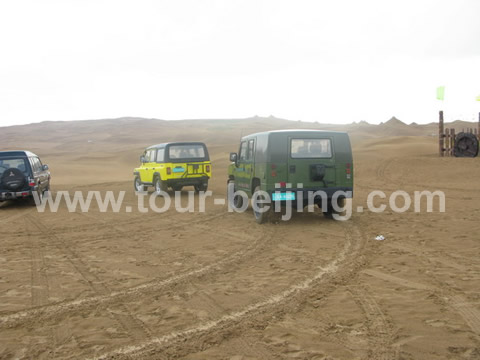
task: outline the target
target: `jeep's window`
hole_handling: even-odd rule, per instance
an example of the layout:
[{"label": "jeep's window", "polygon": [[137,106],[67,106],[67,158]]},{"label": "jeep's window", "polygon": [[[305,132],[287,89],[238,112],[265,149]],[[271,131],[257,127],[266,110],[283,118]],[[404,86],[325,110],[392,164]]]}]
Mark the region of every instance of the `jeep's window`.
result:
[{"label": "jeep's window", "polygon": [[164,154],[165,150],[163,147],[162,149],[158,149],[157,154],[157,163],[160,163],[164,161]]},{"label": "jeep's window", "polygon": [[169,147],[169,159],[204,159],[206,156],[204,146],[199,144],[189,144],[191,145],[185,144],[187,145],[173,145]]},{"label": "jeep's window", "polygon": [[332,156],[331,143],[330,139],[291,139],[291,158],[331,158]]},{"label": "jeep's window", "polygon": [[28,175],[27,167],[24,159],[20,158],[22,159],[1,159],[0,162],[0,178],[6,170],[9,169],[15,168],[19,170],[26,175]]},{"label": "jeep's window", "polygon": [[146,153],[145,158],[147,163],[148,162],[154,162],[155,160],[155,150],[148,150]]},{"label": "jeep's window", "polygon": [[242,142],[241,144],[240,151],[239,160],[244,160],[246,159],[247,149],[247,144],[246,142]]},{"label": "jeep's window", "polygon": [[254,156],[254,141],[253,139],[248,142],[248,146],[247,159],[249,160],[253,160]]}]

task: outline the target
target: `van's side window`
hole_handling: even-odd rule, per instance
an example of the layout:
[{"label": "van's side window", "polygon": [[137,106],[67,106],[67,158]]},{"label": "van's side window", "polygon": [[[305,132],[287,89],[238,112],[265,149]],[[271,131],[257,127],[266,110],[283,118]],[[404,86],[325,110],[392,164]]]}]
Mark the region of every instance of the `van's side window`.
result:
[{"label": "van's side window", "polygon": [[249,140],[248,144],[248,148],[247,159],[249,160],[253,160],[254,156],[254,140],[252,139],[253,140]]},{"label": "van's side window", "polygon": [[291,139],[291,158],[331,158],[332,156],[331,142],[330,139]]},{"label": "van's side window", "polygon": [[241,143],[240,152],[239,160],[244,160],[246,159],[247,151],[247,144],[245,141]]}]

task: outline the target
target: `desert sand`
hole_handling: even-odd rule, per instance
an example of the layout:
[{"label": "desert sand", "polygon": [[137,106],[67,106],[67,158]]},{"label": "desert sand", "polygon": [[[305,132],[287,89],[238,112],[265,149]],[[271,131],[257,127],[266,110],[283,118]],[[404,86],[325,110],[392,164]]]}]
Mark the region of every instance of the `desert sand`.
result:
[{"label": "desert sand", "polygon": [[[1,149],[27,149],[36,153],[51,167],[53,191],[126,191],[125,205],[133,205],[133,212],[103,213],[95,207],[88,212],[69,212],[63,204],[58,213],[39,213],[30,204],[6,202],[0,205],[0,358],[61,359],[93,358],[226,359],[480,359],[480,159],[438,158],[435,125],[407,125],[395,119],[378,126],[361,123],[349,125],[324,125],[269,118],[225,120],[167,121],[127,118],[97,121],[55,122],[0,128]],[[242,214],[232,213],[208,199],[206,213],[140,213],[135,207],[132,172],[144,147],[165,141],[196,140],[207,142],[215,171],[209,187],[216,197],[225,197],[229,151],[237,151],[239,136],[258,131],[281,128],[311,128],[349,131],[354,151],[355,189],[353,207],[365,206],[368,193],[380,189],[388,195],[395,191],[443,190],[446,195],[446,211],[396,213],[389,209],[382,213],[354,212],[351,219],[344,222],[325,219],[319,212],[297,214],[289,221],[257,226],[250,211]],[[457,131],[476,124],[453,123]],[[384,235],[385,241],[375,241],[376,235]]]}]

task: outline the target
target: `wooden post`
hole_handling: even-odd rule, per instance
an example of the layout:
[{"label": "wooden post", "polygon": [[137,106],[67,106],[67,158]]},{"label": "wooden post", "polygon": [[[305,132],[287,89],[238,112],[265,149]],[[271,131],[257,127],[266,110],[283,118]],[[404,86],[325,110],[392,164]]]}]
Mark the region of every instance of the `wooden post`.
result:
[{"label": "wooden post", "polygon": [[[439,156],[442,157],[444,156],[444,122],[443,111],[440,111],[439,114]],[[479,120],[480,122],[480,118],[479,116]]]},{"label": "wooden post", "polygon": [[451,130],[451,156],[454,156],[455,140],[455,130],[453,127]]},{"label": "wooden post", "polygon": [[449,156],[450,150],[450,130],[451,129],[447,128],[445,130],[445,156]]}]

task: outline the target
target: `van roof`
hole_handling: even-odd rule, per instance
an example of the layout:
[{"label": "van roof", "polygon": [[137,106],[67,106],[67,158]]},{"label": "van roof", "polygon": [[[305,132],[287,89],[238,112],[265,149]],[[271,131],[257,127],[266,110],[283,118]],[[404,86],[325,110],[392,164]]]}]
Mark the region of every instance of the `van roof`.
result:
[{"label": "van roof", "polygon": [[205,144],[201,142],[190,142],[186,141],[188,142],[171,142],[163,143],[155,145],[150,146],[145,149],[163,148],[168,145],[190,145],[188,144],[197,145],[201,145],[205,146]]},{"label": "van roof", "polygon": [[29,151],[23,150],[12,150],[8,151],[0,151],[0,157],[19,157],[17,156],[24,157],[37,157],[37,155]]},{"label": "van roof", "polygon": [[277,133],[291,133],[296,134],[307,133],[312,134],[312,133],[333,134],[347,134],[346,132],[336,131],[325,130],[303,129],[284,129],[280,130],[276,130],[261,132],[251,134],[244,136],[244,138],[252,136],[263,135]]}]

